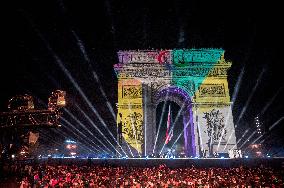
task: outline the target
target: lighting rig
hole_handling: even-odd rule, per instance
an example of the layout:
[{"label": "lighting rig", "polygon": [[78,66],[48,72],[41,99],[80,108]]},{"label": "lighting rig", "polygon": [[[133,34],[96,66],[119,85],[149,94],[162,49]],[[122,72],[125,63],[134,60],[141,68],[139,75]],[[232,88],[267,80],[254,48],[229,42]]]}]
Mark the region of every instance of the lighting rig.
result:
[{"label": "lighting rig", "polygon": [[[55,90],[57,91],[52,92],[50,97],[48,99],[48,109],[35,109],[34,106],[33,97],[27,94],[21,95],[17,95],[11,98],[8,102],[8,112],[0,112],[0,122],[1,138],[1,142],[2,154],[6,153],[7,150],[11,149],[11,145],[19,145],[19,141],[21,136],[33,130],[33,131],[39,128],[51,128],[60,127],[59,119],[62,114],[63,113],[59,110],[66,105],[65,97],[67,92],[59,90]],[[17,146],[21,148],[20,151],[22,151],[23,146]],[[15,155],[14,153],[11,155]]]}]

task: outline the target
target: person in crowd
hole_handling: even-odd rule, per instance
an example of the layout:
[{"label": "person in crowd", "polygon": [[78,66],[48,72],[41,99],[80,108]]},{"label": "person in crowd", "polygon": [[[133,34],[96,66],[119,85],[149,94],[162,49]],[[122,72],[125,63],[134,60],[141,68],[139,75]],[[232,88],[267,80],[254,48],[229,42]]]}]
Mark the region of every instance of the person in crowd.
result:
[{"label": "person in crowd", "polygon": [[195,187],[211,188],[226,187],[236,187],[240,188],[255,187],[267,188],[270,187],[277,188],[284,187],[284,178],[283,171],[280,170],[262,166],[256,167],[243,167],[243,166],[228,168],[220,168],[216,167],[204,168],[191,167],[183,168],[170,168],[165,165],[161,165],[158,167],[137,167],[121,166],[117,167],[109,166],[82,165],[78,164],[67,165],[45,164],[23,165],[17,164],[17,167],[13,167],[13,172],[17,169],[20,180],[20,188],[95,188],[99,187],[103,188],[114,187],[122,188],[126,187],[131,188],[182,187],[194,188]]}]

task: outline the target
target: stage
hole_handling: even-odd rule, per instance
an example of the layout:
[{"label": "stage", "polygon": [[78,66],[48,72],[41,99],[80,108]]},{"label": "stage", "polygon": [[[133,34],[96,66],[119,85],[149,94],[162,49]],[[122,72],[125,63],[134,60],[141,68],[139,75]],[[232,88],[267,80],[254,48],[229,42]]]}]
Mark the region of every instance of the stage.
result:
[{"label": "stage", "polygon": [[148,167],[158,166],[164,164],[169,167],[175,168],[184,167],[190,167],[192,166],[202,168],[216,167],[227,168],[243,166],[250,167],[265,166],[269,166],[273,168],[284,168],[284,158],[283,157],[279,158],[174,158],[170,159],[160,158],[109,158],[101,159],[103,158],[49,158],[33,159],[22,161],[20,162],[29,163],[41,163],[63,165],[69,165],[73,164],[78,165],[106,165],[115,167],[118,166]]}]

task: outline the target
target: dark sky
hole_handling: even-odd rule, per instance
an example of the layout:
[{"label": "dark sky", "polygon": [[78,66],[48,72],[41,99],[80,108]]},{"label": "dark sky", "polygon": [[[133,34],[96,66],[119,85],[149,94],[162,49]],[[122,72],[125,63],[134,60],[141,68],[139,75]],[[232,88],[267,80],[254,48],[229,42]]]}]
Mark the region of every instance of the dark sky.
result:
[{"label": "dark sky", "polygon": [[[116,113],[117,91],[117,80],[112,67],[117,61],[116,51],[120,50],[137,49],[206,48],[223,48],[225,52],[225,58],[233,62],[228,77],[231,97],[242,69],[244,69],[243,78],[233,108],[234,121],[238,122],[238,117],[243,113],[237,132],[238,137],[248,128],[253,128],[253,118],[267,107],[260,117],[265,126],[269,127],[284,115],[283,104],[283,84],[280,53],[280,27],[283,22],[280,18],[280,5],[267,2],[249,3],[245,1],[224,2],[218,1],[153,1],[74,1],[60,0],[38,1],[33,0],[29,1],[12,1],[10,5],[4,8],[1,27],[5,34],[2,36],[7,43],[2,44],[4,48],[1,66],[1,92],[0,105],[2,111],[6,111],[7,101],[14,95],[27,93],[35,96],[37,106],[40,100],[47,104],[47,98],[54,89],[61,89],[67,91],[68,101],[67,109],[74,113],[82,122],[86,122],[74,107],[76,103],[101,127],[98,119],[88,107],[70,80],[59,67],[58,60],[62,62],[67,69],[108,125],[113,128],[115,123],[106,105],[106,99],[99,90],[100,84]],[[282,121],[270,132],[266,135],[273,145],[283,146],[284,142],[282,136],[284,130]],[[83,46],[90,64],[89,66],[78,44],[78,38]],[[99,85],[92,76],[91,70],[95,71],[100,79]],[[64,117],[74,123],[68,115],[64,112]],[[68,134],[68,129],[61,128]],[[91,125],[85,125],[91,129]]]}]

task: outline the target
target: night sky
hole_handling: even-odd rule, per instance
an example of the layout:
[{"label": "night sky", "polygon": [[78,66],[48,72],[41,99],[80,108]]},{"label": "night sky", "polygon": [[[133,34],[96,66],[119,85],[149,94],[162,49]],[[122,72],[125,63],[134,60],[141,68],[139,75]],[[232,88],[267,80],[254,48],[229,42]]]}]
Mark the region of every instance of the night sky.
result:
[{"label": "night sky", "polygon": [[[7,101],[16,94],[29,94],[34,96],[36,108],[44,108],[50,93],[58,88],[67,92],[67,105],[66,109],[73,113],[84,125],[100,138],[102,138],[75,107],[79,105],[103,131],[110,138],[98,119],[83,99],[73,83],[59,66],[58,61],[63,64],[107,124],[111,131],[115,132],[115,122],[106,104],[107,99],[116,113],[117,91],[117,80],[112,66],[119,61],[115,53],[119,50],[142,49],[204,48],[223,48],[225,52],[225,58],[233,63],[232,67],[228,73],[229,85],[231,100],[239,77],[244,69],[242,79],[233,106],[234,122],[239,122],[236,132],[238,139],[246,129],[255,130],[253,120],[258,114],[266,130],[284,116],[283,84],[283,71],[280,67],[282,62],[280,48],[281,25],[283,21],[280,17],[280,5],[264,3],[249,4],[245,1],[226,2],[216,1],[149,1],[73,1],[61,0],[35,1],[14,1],[6,7],[2,17],[2,30],[6,33],[2,36],[8,44],[3,44],[1,69],[1,94],[0,103],[1,111],[7,111]],[[284,121],[282,119],[274,128],[265,135],[267,147],[283,148]],[[65,133],[66,137],[75,138],[68,125],[64,125],[59,131],[49,130],[49,136],[53,136],[59,144],[63,138],[61,133]],[[80,130],[87,134],[64,110],[63,116]],[[99,83],[92,75],[92,69],[98,75]],[[105,98],[101,91],[100,86],[106,94]]]}]

